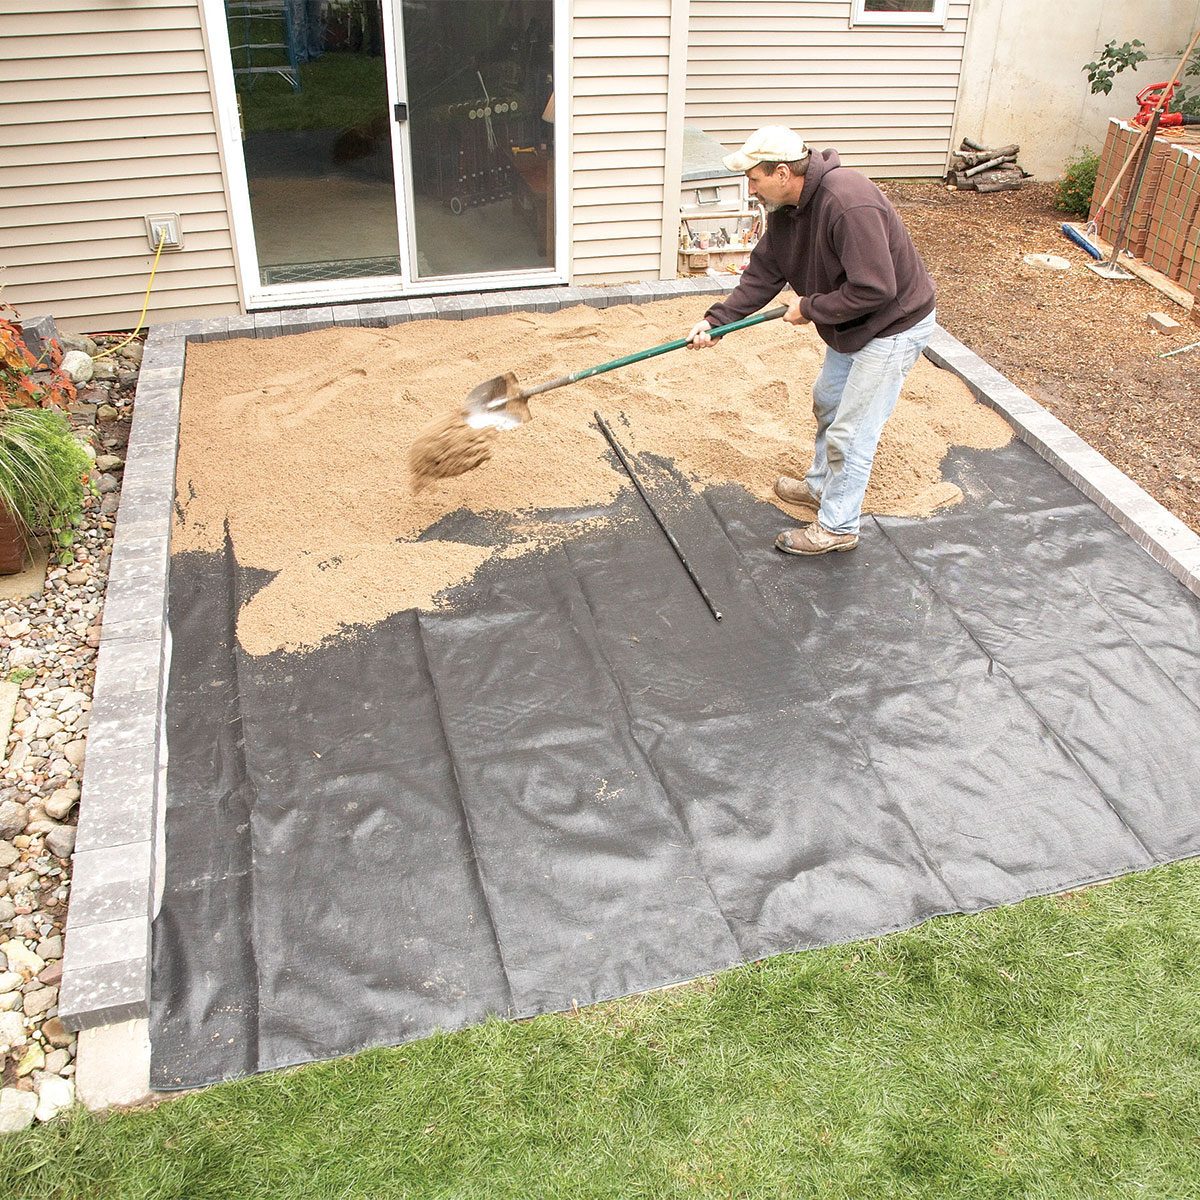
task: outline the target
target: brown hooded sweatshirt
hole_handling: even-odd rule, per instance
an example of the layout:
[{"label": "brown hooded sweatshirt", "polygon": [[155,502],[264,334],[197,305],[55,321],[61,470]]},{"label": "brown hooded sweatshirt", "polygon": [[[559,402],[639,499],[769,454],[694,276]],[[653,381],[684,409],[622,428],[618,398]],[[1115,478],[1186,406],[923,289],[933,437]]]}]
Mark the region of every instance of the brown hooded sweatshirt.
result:
[{"label": "brown hooded sweatshirt", "polygon": [[724,300],[712,306],[704,316],[713,327],[754,313],[774,299],[787,283],[801,299],[801,310],[829,346],[847,355],[861,349],[874,338],[892,336],[913,327],[935,308],[935,286],[897,212],[875,184],[859,173],[841,166],[838,153],[832,149],[812,154],[800,200],[769,215],[766,232],[756,246],[736,288]]}]

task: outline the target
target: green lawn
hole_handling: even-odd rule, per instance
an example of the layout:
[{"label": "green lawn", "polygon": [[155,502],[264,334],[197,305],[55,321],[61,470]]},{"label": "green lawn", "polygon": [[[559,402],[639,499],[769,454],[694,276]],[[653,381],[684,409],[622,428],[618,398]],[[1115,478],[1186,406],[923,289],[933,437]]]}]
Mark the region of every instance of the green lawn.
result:
[{"label": "green lawn", "polygon": [[675,990],[518,1024],[500,1022],[390,1050],[217,1087],[140,1112],[74,1120],[0,1141],[0,1195],[97,1200],[245,1198],[521,1197],[642,1197],[1035,1198],[1200,1197],[1200,866],[1181,863],[1091,889],[965,918],[943,919],[876,941],[779,957]]}]

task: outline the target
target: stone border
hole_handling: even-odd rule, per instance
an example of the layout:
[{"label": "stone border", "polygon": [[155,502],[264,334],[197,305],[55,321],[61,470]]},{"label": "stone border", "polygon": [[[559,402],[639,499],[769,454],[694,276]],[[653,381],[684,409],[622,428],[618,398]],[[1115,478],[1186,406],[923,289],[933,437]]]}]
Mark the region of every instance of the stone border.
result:
[{"label": "stone border", "polygon": [[[462,319],[520,311],[553,311],[581,304],[601,307],[727,292],[734,280],[694,278],[603,287],[553,288],[320,307],[187,322],[156,328],[149,337],[140,373],[106,596],[82,792],[59,1013],[68,1028],[85,1030],[148,1018],[150,990],[150,928],[154,913],[163,749],[160,745],[170,652],[166,620],[170,530],[186,344],[244,337],[274,337],[334,326],[386,327],[417,319]],[[1200,538],[1037,403],[950,335],[938,328],[926,354],[931,360],[961,376],[977,397],[1004,415],[1022,438],[1110,516],[1189,589],[1200,596]]]},{"label": "stone border", "polygon": [[1055,468],[1114,521],[1191,592],[1200,597],[1200,536],[1166,509],[1148,493],[1037,402],[939,326],[925,353],[932,362],[958,375],[981,401],[996,410],[1013,426],[1019,437]]}]

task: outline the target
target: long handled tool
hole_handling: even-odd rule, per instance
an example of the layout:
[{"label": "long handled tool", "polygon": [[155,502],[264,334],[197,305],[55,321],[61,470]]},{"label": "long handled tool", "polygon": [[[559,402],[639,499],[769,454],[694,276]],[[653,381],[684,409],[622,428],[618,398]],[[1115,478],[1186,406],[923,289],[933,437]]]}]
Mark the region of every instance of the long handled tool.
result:
[{"label": "long handled tool", "polygon": [[[683,348],[688,345],[688,338],[682,338],[522,389],[512,371],[490,379],[475,387],[467,396],[460,409],[428,426],[417,438],[410,449],[409,462],[414,489],[418,490],[430,482],[462,474],[481,465],[491,457],[491,442],[498,432],[517,428],[530,418],[528,399],[543,393]],[[781,305],[764,312],[712,329],[709,337],[716,339],[745,328],[782,317],[788,311],[788,305]]]},{"label": "long handled tool", "polygon": [[628,455],[605,420],[597,410],[592,413],[601,431],[612,448],[651,514],[668,541],[694,585],[715,619],[720,622],[723,615],[713,602],[679,544],[655,506],[638,476]]}]

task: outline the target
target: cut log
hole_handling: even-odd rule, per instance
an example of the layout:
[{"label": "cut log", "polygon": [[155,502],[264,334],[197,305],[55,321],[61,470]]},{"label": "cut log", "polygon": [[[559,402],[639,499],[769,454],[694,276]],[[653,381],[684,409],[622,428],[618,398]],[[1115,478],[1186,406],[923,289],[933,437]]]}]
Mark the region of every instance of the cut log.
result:
[{"label": "cut log", "polygon": [[986,193],[1007,190],[1017,190],[1024,186],[1026,175],[1018,169],[1009,170],[994,170],[976,177],[973,181],[976,185],[976,190],[982,193]]},{"label": "cut log", "polygon": [[968,168],[965,173],[969,177],[973,177],[993,168],[1000,167],[1007,163],[1015,163],[1015,156],[1010,157],[1006,156],[996,156],[981,163]]}]

